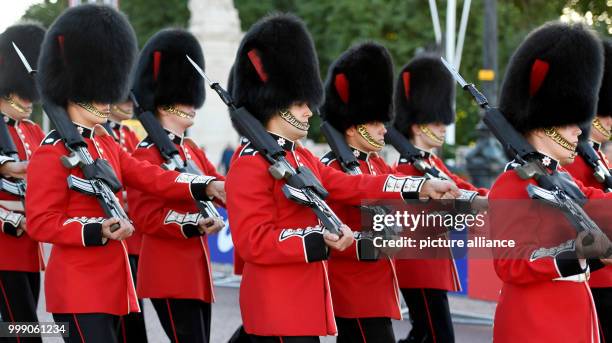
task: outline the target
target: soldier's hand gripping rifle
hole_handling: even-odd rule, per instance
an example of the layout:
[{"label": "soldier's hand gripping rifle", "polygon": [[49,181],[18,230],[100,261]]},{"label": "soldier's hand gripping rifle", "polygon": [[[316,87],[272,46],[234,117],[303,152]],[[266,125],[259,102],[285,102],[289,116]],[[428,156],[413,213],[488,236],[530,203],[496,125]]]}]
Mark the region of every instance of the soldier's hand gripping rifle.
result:
[{"label": "soldier's hand gripping rifle", "polygon": [[[167,170],[174,170],[196,175],[203,175],[203,173],[195,164],[192,160],[188,159],[185,162],[181,157],[179,151],[170,139],[159,122],[155,117],[151,110],[142,108],[139,103],[134,93],[130,91],[130,97],[136,110],[136,115],[146,131],[150,139],[154,142],[165,162],[162,167]],[[197,206],[201,215],[205,218],[218,218],[223,222],[222,216],[220,215],[212,201],[196,201]],[[211,222],[210,226],[214,225]]]},{"label": "soldier's hand gripping rifle", "polygon": [[[423,157],[420,150],[415,147],[409,140],[396,129],[390,125],[386,129],[385,140],[395,148],[400,153],[400,157],[405,159],[418,170],[423,173],[425,178],[430,179],[439,179],[454,182],[447,174],[440,170],[435,166],[428,163]],[[460,189],[461,195],[456,200],[462,209],[470,208],[471,202],[475,199],[478,194],[478,192]]]},{"label": "soldier's hand gripping rifle", "polygon": [[580,141],[577,146],[576,151],[594,171],[594,176],[597,181],[603,184],[605,188],[605,192],[612,192],[612,176],[609,169],[605,167],[603,163],[595,150],[589,142],[586,140],[584,141]]},{"label": "soldier's hand gripping rifle", "polygon": [[[70,119],[64,108],[51,102],[43,101],[43,109],[62,138],[66,147],[71,154],[61,157],[62,163],[68,170],[79,166],[85,178],[81,178],[73,175],[68,176],[67,181],[69,188],[84,194],[96,197],[107,217],[128,220],[129,219],[115,193],[122,189],[122,185],[108,161],[99,158],[94,160],[87,148],[87,144]],[[26,69],[30,74],[35,73],[17,46],[12,43]],[[121,227],[118,222],[110,227],[112,233]]]},{"label": "soldier's hand gripping rifle", "polygon": [[[356,159],[341,133],[332,126],[325,120],[323,120],[321,126],[321,130],[341,167],[344,172],[350,175],[358,175],[362,174],[359,161]],[[380,206],[376,206],[366,205],[361,208],[375,215],[385,215],[391,212],[387,208]],[[401,231],[401,227],[395,226],[387,226],[385,225],[382,231],[382,236],[385,238],[390,238],[397,235]]]},{"label": "soldier's hand gripping rifle", "polygon": [[237,108],[228,92],[223,89],[217,82],[212,82],[203,71],[190,57],[186,55],[187,60],[191,63],[196,70],[229,108],[231,121],[237,129],[240,135],[248,139],[256,150],[265,158],[270,165],[268,170],[273,177],[279,180],[284,179],[286,183],[282,187],[284,195],[289,199],[299,204],[310,207],[325,228],[332,233],[342,236],[340,228],[343,224],[341,221],[324,200],[328,193],[319,181],[307,167],[303,166],[293,167],[285,157],[285,152],[265,129],[263,125],[244,107]]},{"label": "soldier's hand gripping rifle", "polygon": [[[534,179],[539,186],[530,185],[526,188],[530,198],[540,200],[547,204],[560,209],[577,232],[587,231],[604,234],[598,226],[582,208],[584,201],[572,198],[562,182],[552,174],[550,174],[537,156],[537,152],[527,141],[523,136],[519,134],[498,109],[490,106],[485,96],[479,92],[473,84],[468,84],[454,68],[445,60],[441,58],[443,63],[461,87],[472,95],[479,107],[485,110],[483,121],[502,145],[505,150],[519,165],[515,169],[521,179]],[[586,236],[582,244],[588,245],[592,243],[592,236]],[[603,257],[612,257],[612,248],[608,248]]]}]

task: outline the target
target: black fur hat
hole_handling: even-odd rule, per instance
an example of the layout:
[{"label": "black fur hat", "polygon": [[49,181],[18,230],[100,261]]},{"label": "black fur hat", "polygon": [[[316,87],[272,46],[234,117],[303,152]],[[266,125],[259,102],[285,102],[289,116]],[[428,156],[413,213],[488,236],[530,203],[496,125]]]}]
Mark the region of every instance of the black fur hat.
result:
[{"label": "black fur hat", "polygon": [[392,118],[393,69],[391,58],[386,48],[376,43],[364,43],[351,48],[343,53],[330,67],[325,85],[325,100],[321,111],[327,121],[339,131],[343,132],[353,125],[357,125],[375,121],[389,122]]},{"label": "black fur hat", "polygon": [[318,107],[323,97],[322,85],[319,73],[318,61],[313,42],[303,22],[297,17],[287,14],[276,14],[265,17],[253,25],[245,35],[239,47],[234,65],[233,93],[235,102],[239,106],[243,106],[264,124],[278,111],[287,108],[294,102],[306,102],[312,108]]},{"label": "black fur hat", "polygon": [[595,114],[603,67],[602,44],[595,34],[582,24],[568,24],[557,22],[550,22],[532,31],[515,51],[509,63],[501,90],[499,107],[502,113],[519,132],[524,133],[534,129],[583,123],[592,119]]},{"label": "black fur hat", "polygon": [[455,116],[453,105],[455,94],[455,84],[452,76],[442,63],[438,55],[430,54],[424,54],[416,57],[403,67],[396,82],[394,105],[395,113],[394,126],[406,136],[411,137],[412,133],[410,128],[412,124],[424,124],[440,122],[448,125],[454,122]]},{"label": "black fur hat", "polygon": [[612,116],[612,39],[609,38],[603,41],[604,57],[604,72],[602,81],[599,93],[597,115],[600,116]]},{"label": "black fur hat", "polygon": [[38,101],[40,96],[34,80],[33,76],[29,74],[20,59],[12,44],[13,41],[25,56],[32,68],[36,68],[36,64],[45,32],[43,28],[37,24],[29,23],[24,23],[12,26],[6,29],[0,36],[0,96],[7,96],[12,93],[16,94],[20,97],[34,102]]},{"label": "black fur hat", "polygon": [[124,100],[127,94],[130,72],[136,56],[137,50],[135,34],[125,16],[109,6],[86,4],[67,9],[58,17],[49,29],[45,37],[38,63],[38,76],[40,89],[44,99],[48,100],[60,105],[65,105],[67,101],[84,102],[115,103]]},{"label": "black fur hat", "polygon": [[140,54],[134,73],[133,90],[143,108],[153,110],[158,106],[177,104],[193,105],[196,109],[203,105],[205,98],[205,90],[204,81],[187,59],[186,54],[203,69],[205,68],[204,57],[200,44],[192,34],[183,29],[166,29],[158,32],[148,40]]}]

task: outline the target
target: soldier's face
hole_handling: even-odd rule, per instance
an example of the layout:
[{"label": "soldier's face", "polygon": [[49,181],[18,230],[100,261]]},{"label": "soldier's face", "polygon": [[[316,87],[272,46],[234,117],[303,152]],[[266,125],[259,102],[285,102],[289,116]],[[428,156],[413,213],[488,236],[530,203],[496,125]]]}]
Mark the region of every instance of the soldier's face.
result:
[{"label": "soldier's face", "polygon": [[[362,151],[369,152],[379,152],[383,147],[376,147],[371,144],[360,134],[355,126],[353,126],[347,130],[347,140],[350,145]],[[370,122],[363,125],[368,133],[372,139],[382,146],[385,144],[384,137],[387,131],[384,123],[380,122]]]},{"label": "soldier's face", "polygon": [[112,119],[118,122],[125,120],[131,119],[133,115],[133,105],[131,101],[126,101],[126,102],[114,104],[111,107],[111,119]]},{"label": "soldier's face", "polygon": [[[272,117],[268,126],[268,128],[273,128],[274,132],[291,140],[297,140],[306,137],[308,131],[298,128],[282,118],[277,114]],[[308,127],[309,118],[312,117],[312,112],[306,103],[295,103],[286,109],[291,113],[295,119],[305,126]]]},{"label": "soldier's face", "polygon": [[180,116],[176,115],[171,115],[169,119],[182,129],[186,129],[190,127],[194,124],[196,112],[194,106],[190,105],[180,104],[174,104],[173,106],[185,115]]},{"label": "soldier's face", "polygon": [[20,120],[29,118],[32,112],[32,108],[33,106],[31,101],[20,97],[12,92],[9,96],[13,104],[11,104],[8,100],[1,98],[1,105],[0,109],[3,113],[16,120]]},{"label": "soldier's face", "polygon": [[440,122],[435,123],[430,123],[422,125],[427,129],[433,134],[435,138],[430,137],[428,134],[419,128],[419,125],[413,125],[413,133],[415,138],[415,142],[418,141],[418,145],[422,148],[428,149],[437,148],[441,147],[444,142],[447,128],[445,124]]},{"label": "soldier's face", "polygon": [[[591,139],[597,142],[602,143],[609,140],[611,138],[607,136],[606,136],[598,130],[596,128],[592,127],[591,129],[590,136]],[[598,116],[597,118],[601,124],[607,131],[611,131],[612,129],[612,116],[608,116],[602,117],[603,116]]]},{"label": "soldier's face", "polygon": [[[550,141],[551,157],[557,160],[563,165],[568,164],[573,162],[575,155],[574,153],[564,148],[549,137],[547,137]],[[571,143],[575,145],[578,143],[578,137],[582,132],[578,125],[567,125],[569,126],[558,127],[556,128],[558,133],[564,138]]]}]

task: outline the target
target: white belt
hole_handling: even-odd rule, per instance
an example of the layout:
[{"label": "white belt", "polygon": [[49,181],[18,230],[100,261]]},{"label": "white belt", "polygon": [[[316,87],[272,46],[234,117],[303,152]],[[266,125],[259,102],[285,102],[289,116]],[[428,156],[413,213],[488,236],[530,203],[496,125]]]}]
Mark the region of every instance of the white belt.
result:
[{"label": "white belt", "polygon": [[562,277],[553,279],[553,281],[560,281],[579,282],[586,282],[590,279],[590,274],[591,273],[587,272],[585,273],[579,274],[566,277]]}]

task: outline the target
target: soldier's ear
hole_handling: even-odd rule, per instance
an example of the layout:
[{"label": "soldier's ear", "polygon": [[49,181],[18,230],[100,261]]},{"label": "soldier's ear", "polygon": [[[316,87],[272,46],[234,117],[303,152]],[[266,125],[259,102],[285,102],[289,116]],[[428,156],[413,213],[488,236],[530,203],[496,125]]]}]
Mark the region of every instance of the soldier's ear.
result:
[{"label": "soldier's ear", "polygon": [[351,138],[355,136],[357,132],[357,130],[355,126],[353,125],[351,126],[345,130],[345,134],[347,137],[351,137]]},{"label": "soldier's ear", "polygon": [[418,136],[422,134],[422,132],[419,128],[419,124],[411,124],[409,129],[411,134],[411,137],[415,137]]}]

